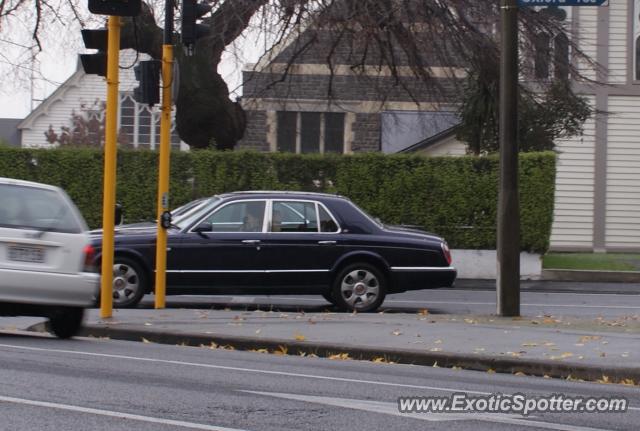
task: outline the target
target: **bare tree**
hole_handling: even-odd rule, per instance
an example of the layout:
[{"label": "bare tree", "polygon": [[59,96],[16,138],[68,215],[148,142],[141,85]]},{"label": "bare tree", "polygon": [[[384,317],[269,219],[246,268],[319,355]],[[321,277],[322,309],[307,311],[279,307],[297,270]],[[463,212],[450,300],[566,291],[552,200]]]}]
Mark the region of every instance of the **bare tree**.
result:
[{"label": "bare tree", "polygon": [[[498,44],[499,0],[454,0],[211,0],[212,12],[206,19],[212,33],[198,41],[195,55],[189,58],[178,48],[176,55],[181,68],[180,92],[177,101],[177,130],[183,140],[194,148],[208,147],[213,141],[219,149],[231,149],[242,136],[246,125],[245,115],[239,103],[230,99],[228,86],[217,70],[225,49],[249,31],[259,32],[265,42],[265,58],[277,58],[287,64],[277,79],[262,84],[265,89],[287,79],[293,65],[303,62],[308,51],[320,49],[333,78],[336,67],[347,67],[377,90],[381,103],[402,91],[419,105],[420,101],[449,102],[461,96],[466,85],[466,78],[496,65],[499,59]],[[564,35],[572,58],[552,80],[534,80],[523,84],[523,91],[533,94],[545,89],[554,80],[585,79],[575,65],[579,63],[596,67],[575,42],[565,23],[533,8],[522,8],[520,17],[523,76],[535,76],[535,64],[529,60],[535,57],[540,35]],[[153,12],[154,8],[146,4],[140,17],[125,20],[122,36],[122,48],[133,48],[157,58],[161,55],[162,33]],[[50,9],[49,0],[0,0],[0,19],[21,7],[35,6],[36,18],[32,34],[37,43],[42,23],[39,17],[44,9]],[[326,90],[328,99],[335,97],[331,83]],[[76,6],[72,6],[72,15],[82,21]],[[380,74],[392,78],[391,83],[379,79]]]}]

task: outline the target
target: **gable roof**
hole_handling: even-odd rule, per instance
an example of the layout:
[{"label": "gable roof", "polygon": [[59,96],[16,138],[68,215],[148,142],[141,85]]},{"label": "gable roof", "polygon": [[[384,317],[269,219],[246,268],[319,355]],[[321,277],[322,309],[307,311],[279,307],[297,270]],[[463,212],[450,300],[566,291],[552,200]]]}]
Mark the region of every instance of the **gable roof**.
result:
[{"label": "gable roof", "polygon": [[443,141],[454,136],[457,132],[461,125],[457,124],[438,133],[415,144],[401,150],[397,153],[411,153],[428,148],[434,146]]},{"label": "gable roof", "polygon": [[85,76],[85,72],[79,64],[79,58],[78,61],[78,66],[75,71],[68,79],[55,89],[53,93],[44,100],[20,122],[17,126],[19,130],[31,128],[36,119],[43,115],[47,115],[52,105],[56,102],[64,100],[66,94],[69,90],[78,86],[81,79]]}]

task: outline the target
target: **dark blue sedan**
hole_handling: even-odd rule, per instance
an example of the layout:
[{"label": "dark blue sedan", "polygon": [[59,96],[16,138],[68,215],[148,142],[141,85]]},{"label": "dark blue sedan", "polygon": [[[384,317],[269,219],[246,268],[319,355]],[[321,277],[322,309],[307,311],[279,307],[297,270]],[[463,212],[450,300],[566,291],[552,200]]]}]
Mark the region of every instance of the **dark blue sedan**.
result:
[{"label": "dark blue sedan", "polygon": [[[343,310],[373,311],[381,305],[387,293],[451,286],[457,276],[447,244],[441,237],[417,230],[384,225],[370,216],[348,199],[338,195],[300,192],[235,192],[197,200],[173,211],[173,225],[168,231],[167,272],[167,294],[319,294]],[[155,222],[120,226],[116,230],[113,291],[114,305],[118,307],[131,307],[136,305],[145,293],[153,293],[156,235]],[[93,244],[99,251],[101,238],[96,231]]]}]

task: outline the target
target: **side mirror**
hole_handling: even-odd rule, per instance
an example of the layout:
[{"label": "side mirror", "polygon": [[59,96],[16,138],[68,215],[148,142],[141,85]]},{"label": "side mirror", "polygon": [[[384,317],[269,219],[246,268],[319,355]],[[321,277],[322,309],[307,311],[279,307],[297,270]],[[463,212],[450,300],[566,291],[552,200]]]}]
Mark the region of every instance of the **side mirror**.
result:
[{"label": "side mirror", "polygon": [[124,219],[123,212],[123,208],[121,204],[117,203],[116,202],[115,209],[114,225],[119,225],[123,224]]},{"label": "side mirror", "polygon": [[207,232],[211,232],[213,230],[212,225],[212,223],[208,222],[203,222],[197,226],[192,231],[200,234]]}]

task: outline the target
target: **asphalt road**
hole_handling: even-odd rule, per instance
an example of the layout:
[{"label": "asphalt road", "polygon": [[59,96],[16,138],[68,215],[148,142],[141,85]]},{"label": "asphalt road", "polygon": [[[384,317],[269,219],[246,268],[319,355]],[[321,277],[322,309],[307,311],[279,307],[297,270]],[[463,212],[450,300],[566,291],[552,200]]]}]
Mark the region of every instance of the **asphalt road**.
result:
[{"label": "asphalt road", "polygon": [[[537,429],[574,431],[609,430],[637,430],[640,419],[640,391],[635,387],[574,382],[426,367],[273,355],[256,353],[92,339],[58,340],[39,335],[6,335],[0,335],[0,409],[2,430],[225,430],[417,430],[508,430]],[[498,393],[539,396],[563,393],[571,396],[626,397],[631,408],[625,413],[541,413],[525,417],[514,414],[417,413],[411,416],[398,412],[397,399],[401,396],[446,396],[460,392],[475,396]]]},{"label": "asphalt road", "polygon": [[[602,289],[604,293],[597,293],[597,288],[585,293],[575,290],[557,289],[548,289],[541,291],[521,291],[521,314],[528,316],[546,315],[588,317],[593,316],[614,317],[634,315],[640,315],[640,285],[636,290],[628,288],[624,290],[615,291]],[[496,314],[496,291],[476,289],[436,289],[407,292],[400,294],[389,295],[380,310],[414,313],[422,309],[428,309],[431,314]],[[319,295],[303,295],[245,296],[212,296],[186,295],[184,296],[167,296],[167,307],[201,308],[226,307],[242,309],[246,308],[273,307],[282,310],[322,311],[330,305]],[[153,307],[153,296],[147,295],[141,303],[141,307]]]}]

